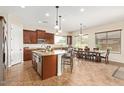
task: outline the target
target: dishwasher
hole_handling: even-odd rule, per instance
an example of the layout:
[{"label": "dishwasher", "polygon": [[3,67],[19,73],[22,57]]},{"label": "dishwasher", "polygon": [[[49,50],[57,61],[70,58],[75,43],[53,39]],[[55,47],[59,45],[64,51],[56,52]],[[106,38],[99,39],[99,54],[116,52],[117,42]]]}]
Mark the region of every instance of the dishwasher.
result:
[{"label": "dishwasher", "polygon": [[36,70],[41,77],[42,74],[42,68],[41,70],[42,66],[42,57],[39,55],[35,53],[33,53],[33,61],[35,61],[37,66],[36,65]]},{"label": "dishwasher", "polygon": [[38,56],[37,67],[37,71],[41,77],[42,74],[42,57],[40,56]]}]

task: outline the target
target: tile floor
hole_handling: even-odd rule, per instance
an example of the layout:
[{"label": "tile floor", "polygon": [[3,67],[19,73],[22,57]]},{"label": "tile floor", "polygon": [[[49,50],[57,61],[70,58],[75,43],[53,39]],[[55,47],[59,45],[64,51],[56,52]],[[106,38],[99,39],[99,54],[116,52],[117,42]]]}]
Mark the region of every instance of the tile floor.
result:
[{"label": "tile floor", "polygon": [[27,61],[23,63],[15,65],[10,68],[6,71],[6,75],[5,76],[6,80],[3,84],[6,86],[71,86],[79,86],[99,85],[124,85],[124,80],[121,80],[113,77],[112,75],[114,72],[119,66],[117,65],[110,64],[98,63],[82,60],[74,59],[74,67],[72,75],[69,70],[69,68],[64,70],[64,72],[62,76],[58,78],[58,77],[55,76],[51,78],[45,80],[41,80],[40,78],[34,69],[33,69],[31,61]]}]

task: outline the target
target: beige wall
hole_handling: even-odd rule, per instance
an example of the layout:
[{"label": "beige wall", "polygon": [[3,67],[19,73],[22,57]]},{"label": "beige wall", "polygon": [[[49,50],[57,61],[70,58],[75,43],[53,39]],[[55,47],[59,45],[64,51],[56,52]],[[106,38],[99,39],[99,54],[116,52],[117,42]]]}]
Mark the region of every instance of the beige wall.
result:
[{"label": "beige wall", "polygon": [[[84,34],[88,34],[89,39],[88,42],[90,48],[94,48],[95,46],[95,33],[98,32],[110,31],[111,30],[122,29],[121,36],[121,54],[112,54],[111,52],[110,56],[110,60],[112,61],[116,61],[119,62],[124,63],[124,22],[122,21],[120,22],[110,23],[105,25],[94,27],[84,30]],[[79,33],[78,31],[76,32],[74,32],[73,35],[75,35]],[[73,39],[73,44],[74,46],[75,42]]]}]

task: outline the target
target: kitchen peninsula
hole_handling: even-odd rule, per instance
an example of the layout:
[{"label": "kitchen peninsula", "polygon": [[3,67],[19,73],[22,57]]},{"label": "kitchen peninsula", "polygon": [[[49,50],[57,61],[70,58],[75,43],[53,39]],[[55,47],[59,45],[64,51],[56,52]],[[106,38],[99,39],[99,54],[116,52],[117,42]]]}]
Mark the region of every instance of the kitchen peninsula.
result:
[{"label": "kitchen peninsula", "polygon": [[36,50],[38,51],[33,51],[32,54],[32,63],[34,68],[40,76],[42,80],[49,78],[53,76],[61,76],[62,72],[61,58],[64,53],[66,53],[66,51],[64,50],[60,50],[48,51]]}]

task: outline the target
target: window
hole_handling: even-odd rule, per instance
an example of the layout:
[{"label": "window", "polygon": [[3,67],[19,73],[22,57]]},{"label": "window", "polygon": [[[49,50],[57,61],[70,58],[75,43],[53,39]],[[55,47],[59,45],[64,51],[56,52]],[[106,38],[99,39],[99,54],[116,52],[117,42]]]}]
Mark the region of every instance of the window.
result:
[{"label": "window", "polygon": [[96,34],[96,47],[97,47],[102,50],[110,49],[113,53],[120,53],[121,49],[121,29],[117,30],[111,31],[96,33],[95,36]]},{"label": "window", "polygon": [[67,43],[67,37],[65,36],[54,36],[55,44],[64,45],[68,44]]},{"label": "window", "polygon": [[75,45],[74,46],[78,48],[85,48],[83,47],[88,46],[88,35],[86,34],[87,35],[77,36],[73,37],[76,39],[74,39]]}]

